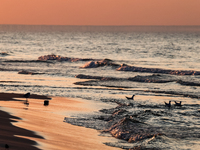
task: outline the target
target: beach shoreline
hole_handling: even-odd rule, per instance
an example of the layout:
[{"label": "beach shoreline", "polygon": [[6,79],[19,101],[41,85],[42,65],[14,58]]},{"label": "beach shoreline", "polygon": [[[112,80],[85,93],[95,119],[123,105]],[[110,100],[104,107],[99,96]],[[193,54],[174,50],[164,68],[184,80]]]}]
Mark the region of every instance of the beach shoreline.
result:
[{"label": "beach shoreline", "polygon": [[[22,94],[8,93],[0,93],[0,113],[1,119],[0,130],[2,130],[0,134],[0,147],[3,149],[6,143],[10,146],[10,149],[23,149],[36,150],[40,149],[51,150],[61,150],[66,149],[73,150],[78,149],[82,150],[89,149],[87,150],[102,149],[113,150],[119,148],[110,147],[102,144],[108,140],[104,137],[98,136],[99,132],[97,130],[85,128],[85,127],[76,126],[63,122],[64,116],[65,118],[68,112],[81,113],[93,111],[92,109],[87,106],[87,102],[82,102],[84,101],[69,98],[61,97],[50,97],[35,95],[31,95],[29,99],[28,98],[29,105],[24,105],[25,99]],[[44,100],[49,100],[49,106],[44,106]]]}]

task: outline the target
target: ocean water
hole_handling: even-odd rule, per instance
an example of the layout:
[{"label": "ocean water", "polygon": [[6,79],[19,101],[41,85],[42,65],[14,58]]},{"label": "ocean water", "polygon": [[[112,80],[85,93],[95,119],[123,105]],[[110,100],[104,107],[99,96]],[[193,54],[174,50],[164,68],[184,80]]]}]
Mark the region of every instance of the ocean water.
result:
[{"label": "ocean water", "polygon": [[[199,53],[200,51],[200,27],[196,26],[176,26],[172,27],[162,26],[132,26],[122,27],[68,26],[34,26],[12,25],[0,25],[0,92],[21,93],[32,92],[30,93],[52,96],[60,96],[76,98],[92,101],[100,102],[108,104],[110,108],[104,108],[93,114],[73,116],[70,118],[64,118],[66,122],[73,124],[106,131],[105,136],[113,135],[111,136],[121,139],[114,143],[105,143],[109,145],[121,147],[127,149],[134,149],[134,147],[140,149],[199,149],[200,145],[200,61]],[[38,61],[38,57],[47,55],[60,56],[63,58],[78,58],[77,61],[70,61],[73,59],[57,60],[48,60]],[[98,66],[87,68],[82,67],[91,61],[98,62],[104,59],[109,59],[109,63]],[[124,96],[131,96],[135,94],[134,100],[127,100]],[[182,107],[175,106],[175,101],[182,101]],[[164,103],[171,101],[171,108],[166,107]],[[20,74],[21,71],[26,71],[34,74]],[[124,118],[129,118],[129,120],[121,123]]]}]

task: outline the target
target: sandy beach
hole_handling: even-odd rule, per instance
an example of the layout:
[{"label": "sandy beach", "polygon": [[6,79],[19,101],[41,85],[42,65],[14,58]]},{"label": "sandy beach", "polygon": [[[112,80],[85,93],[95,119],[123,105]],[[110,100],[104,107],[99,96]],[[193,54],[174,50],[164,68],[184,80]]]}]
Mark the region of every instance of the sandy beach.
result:
[{"label": "sandy beach", "polygon": [[[24,105],[25,99],[22,94],[0,93],[0,149],[4,149],[5,144],[8,144],[12,150],[26,149],[31,150],[36,150],[40,149],[49,150],[98,150],[102,149],[111,150],[118,149],[116,148],[107,146],[102,143],[109,140],[105,137],[98,136],[99,132],[95,130],[77,126],[74,126],[67,123],[63,122],[64,117],[68,114],[73,113],[83,113],[93,111],[95,111],[88,107],[89,102],[61,97],[53,97],[49,98],[45,96],[31,95],[29,99],[29,105]],[[44,100],[49,99],[49,105],[44,107]]]}]

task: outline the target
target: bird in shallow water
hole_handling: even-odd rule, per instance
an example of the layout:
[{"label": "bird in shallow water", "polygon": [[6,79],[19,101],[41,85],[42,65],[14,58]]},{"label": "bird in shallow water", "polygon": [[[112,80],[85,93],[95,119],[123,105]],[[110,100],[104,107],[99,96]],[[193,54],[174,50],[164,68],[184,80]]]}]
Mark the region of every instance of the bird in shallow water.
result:
[{"label": "bird in shallow water", "polygon": [[131,96],[133,97],[129,97],[125,96],[128,100],[133,100],[133,99],[135,95]]},{"label": "bird in shallow water", "polygon": [[5,150],[8,150],[9,149],[9,145],[7,144],[5,144]]},{"label": "bird in shallow water", "polygon": [[168,102],[170,103],[164,102],[166,104],[164,105],[170,108],[171,106],[171,101]]},{"label": "bird in shallow water", "polygon": [[174,101],[175,102],[175,106],[182,106],[182,103],[181,105],[182,101],[178,102]]}]

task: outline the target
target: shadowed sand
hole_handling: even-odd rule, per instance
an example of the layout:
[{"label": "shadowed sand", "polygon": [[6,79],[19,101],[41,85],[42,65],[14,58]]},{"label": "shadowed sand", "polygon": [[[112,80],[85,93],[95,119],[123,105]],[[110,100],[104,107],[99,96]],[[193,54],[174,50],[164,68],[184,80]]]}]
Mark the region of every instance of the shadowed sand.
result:
[{"label": "shadowed sand", "polygon": [[[49,106],[44,106],[44,100],[48,98],[44,96],[31,95],[29,99],[29,106],[24,105],[25,99],[22,94],[14,94],[0,93],[0,111],[0,120],[0,147],[4,147],[5,143],[9,144],[10,148],[18,150],[21,149],[38,150],[36,149],[55,150],[98,150],[102,149],[111,150],[117,149],[119,148],[110,147],[103,144],[103,143],[109,140],[104,137],[98,136],[99,132],[95,130],[82,127],[74,126],[67,123],[63,122],[64,117],[71,113],[82,113],[94,111],[94,110],[87,106],[90,106],[89,102],[88,102],[60,97],[53,97],[49,102]],[[8,111],[11,115],[7,113]]]}]

